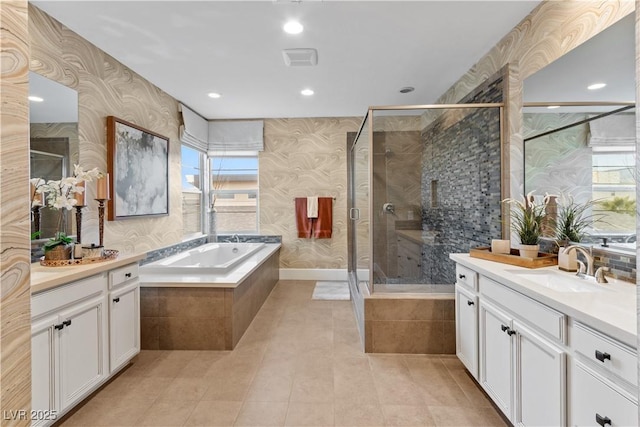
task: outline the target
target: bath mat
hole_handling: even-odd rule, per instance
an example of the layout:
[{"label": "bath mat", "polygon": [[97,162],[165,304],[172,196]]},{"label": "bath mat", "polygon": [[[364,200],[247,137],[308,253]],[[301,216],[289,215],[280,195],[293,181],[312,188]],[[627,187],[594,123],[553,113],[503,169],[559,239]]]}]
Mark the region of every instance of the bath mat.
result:
[{"label": "bath mat", "polygon": [[333,281],[317,281],[313,292],[312,299],[319,300],[350,300],[350,294],[349,287],[347,282]]}]

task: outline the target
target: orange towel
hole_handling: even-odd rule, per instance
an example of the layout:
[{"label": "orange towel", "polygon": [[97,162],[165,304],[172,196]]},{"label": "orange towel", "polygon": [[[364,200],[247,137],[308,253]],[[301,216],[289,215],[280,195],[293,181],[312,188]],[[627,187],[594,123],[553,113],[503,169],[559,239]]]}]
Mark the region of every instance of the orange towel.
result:
[{"label": "orange towel", "polygon": [[303,198],[295,198],[295,213],[297,230],[299,238],[311,238],[312,234],[312,220],[308,218],[307,211],[307,197]]},{"label": "orange towel", "polygon": [[313,219],[313,237],[318,238],[331,238],[332,234],[332,202],[334,200],[330,197],[318,197],[318,217]]}]

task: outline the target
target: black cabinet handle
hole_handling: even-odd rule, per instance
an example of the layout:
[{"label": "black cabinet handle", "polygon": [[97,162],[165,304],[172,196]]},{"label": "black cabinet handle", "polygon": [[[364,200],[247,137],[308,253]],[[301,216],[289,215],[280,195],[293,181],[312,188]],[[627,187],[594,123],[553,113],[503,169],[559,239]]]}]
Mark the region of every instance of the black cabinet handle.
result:
[{"label": "black cabinet handle", "polygon": [[116,298],[114,298],[113,301],[114,303],[118,303],[120,300],[120,298],[118,297]]},{"label": "black cabinet handle", "polygon": [[64,327],[64,323],[60,323],[62,324],[54,325],[54,328],[57,330],[62,330]]},{"label": "black cabinet handle", "polygon": [[505,325],[501,325],[501,330],[504,332],[510,329],[509,328],[509,327]]},{"label": "black cabinet handle", "polygon": [[515,331],[511,329],[510,328],[507,332],[508,335],[511,336],[517,333],[515,332],[517,331]]},{"label": "black cabinet handle", "polygon": [[605,360],[611,360],[611,355],[605,352],[604,353],[597,350],[595,352],[595,358],[600,361],[604,363]]},{"label": "black cabinet handle", "polygon": [[126,273],[125,276],[127,278],[131,278],[132,274],[133,273]]},{"label": "black cabinet handle", "polygon": [[70,326],[72,322],[71,319],[69,319],[64,321],[61,323],[65,326]]},{"label": "black cabinet handle", "polygon": [[600,415],[596,413],[595,419],[598,424],[603,427],[608,424],[609,425],[611,426],[611,419],[605,416],[606,417],[603,417]]},{"label": "black cabinet handle", "polygon": [[465,279],[466,277],[466,275],[462,274],[460,274],[458,275],[459,279]]},{"label": "black cabinet handle", "polygon": [[468,306],[473,306],[474,304],[474,302],[469,300],[467,302]]}]

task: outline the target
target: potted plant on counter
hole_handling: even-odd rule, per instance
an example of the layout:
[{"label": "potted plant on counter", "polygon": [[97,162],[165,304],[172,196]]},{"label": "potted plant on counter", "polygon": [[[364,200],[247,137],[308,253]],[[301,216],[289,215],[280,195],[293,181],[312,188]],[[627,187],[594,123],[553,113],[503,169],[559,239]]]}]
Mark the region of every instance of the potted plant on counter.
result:
[{"label": "potted plant on counter", "polygon": [[520,241],[519,253],[521,257],[534,258],[538,257],[540,237],[542,236],[543,224],[546,214],[546,205],[547,197],[544,198],[542,204],[537,204],[531,191],[522,201],[510,198],[503,200],[503,203],[508,203],[510,206],[510,214],[511,229],[517,234]]}]

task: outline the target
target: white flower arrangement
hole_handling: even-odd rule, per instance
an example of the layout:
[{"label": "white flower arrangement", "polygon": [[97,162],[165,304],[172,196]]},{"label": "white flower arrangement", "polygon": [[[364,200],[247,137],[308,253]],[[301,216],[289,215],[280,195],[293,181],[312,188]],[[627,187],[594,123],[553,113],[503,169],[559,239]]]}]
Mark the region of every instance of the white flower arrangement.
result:
[{"label": "white flower arrangement", "polygon": [[85,190],[84,186],[84,182],[90,182],[94,179],[101,178],[104,174],[96,168],[86,171],[79,165],[74,165],[74,175],[70,177],[66,177],[59,180],[52,180],[46,181],[42,178],[31,178],[32,189],[31,200],[32,206],[43,206],[43,201],[42,194],[46,194],[46,205],[55,209],[72,209],[77,203],[75,196],[76,193],[82,194]]}]

